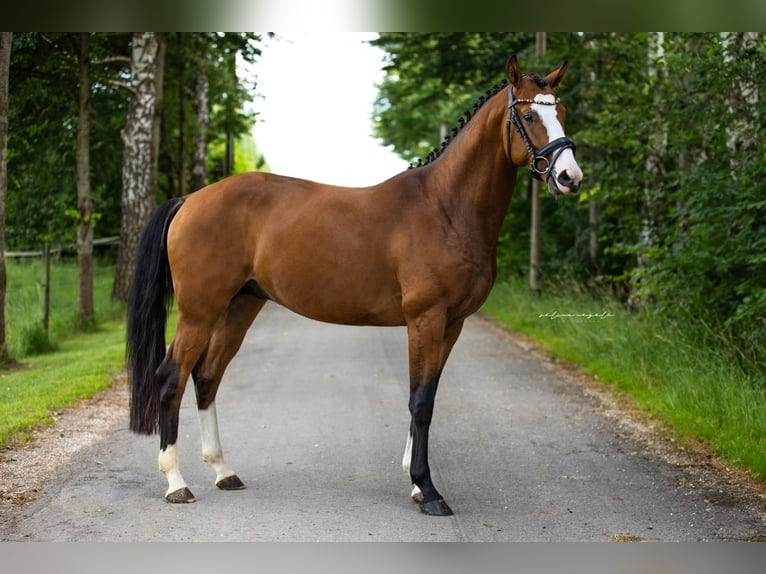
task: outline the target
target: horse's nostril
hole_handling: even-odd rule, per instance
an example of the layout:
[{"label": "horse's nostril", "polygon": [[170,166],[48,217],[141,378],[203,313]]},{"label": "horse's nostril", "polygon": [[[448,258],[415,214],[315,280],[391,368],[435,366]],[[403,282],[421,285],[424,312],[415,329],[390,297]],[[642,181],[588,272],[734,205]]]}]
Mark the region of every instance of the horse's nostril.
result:
[{"label": "horse's nostril", "polygon": [[580,183],[579,181],[575,181],[569,174],[567,171],[563,171],[563,172],[559,174],[557,180],[560,186],[564,187],[569,188],[571,192],[575,192],[579,189]]},{"label": "horse's nostril", "polygon": [[558,179],[559,184],[566,187],[571,187],[574,183],[572,179],[569,175],[567,171],[563,171],[563,172],[559,174]]}]

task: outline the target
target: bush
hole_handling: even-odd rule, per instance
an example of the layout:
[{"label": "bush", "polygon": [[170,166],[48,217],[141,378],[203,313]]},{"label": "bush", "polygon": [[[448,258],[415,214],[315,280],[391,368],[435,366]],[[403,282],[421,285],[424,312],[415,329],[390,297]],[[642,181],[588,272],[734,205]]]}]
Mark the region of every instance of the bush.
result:
[{"label": "bush", "polygon": [[22,328],[20,337],[19,348],[20,354],[24,356],[39,355],[57,351],[59,346],[49,338],[49,334],[42,325],[28,325]]}]

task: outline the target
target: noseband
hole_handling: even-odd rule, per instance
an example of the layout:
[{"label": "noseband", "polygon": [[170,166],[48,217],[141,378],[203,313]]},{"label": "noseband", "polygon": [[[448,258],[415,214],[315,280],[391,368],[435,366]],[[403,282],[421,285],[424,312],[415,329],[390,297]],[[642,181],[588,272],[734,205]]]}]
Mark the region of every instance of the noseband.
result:
[{"label": "noseband", "polygon": [[[545,105],[556,105],[559,101],[557,97],[553,102],[543,102],[527,99],[516,99],[512,85],[509,85],[508,90],[508,118],[506,123],[507,141],[507,150],[509,158],[511,158],[511,124],[513,124],[527,148],[530,156],[530,172],[538,179],[550,184],[550,179],[553,175],[553,167],[560,154],[566,149],[571,149],[574,155],[576,148],[574,142],[566,137],[561,137],[551,141],[540,150],[536,150],[532,144],[520,120],[515,105],[521,103]],[[549,154],[554,154],[551,160],[547,159]]]}]

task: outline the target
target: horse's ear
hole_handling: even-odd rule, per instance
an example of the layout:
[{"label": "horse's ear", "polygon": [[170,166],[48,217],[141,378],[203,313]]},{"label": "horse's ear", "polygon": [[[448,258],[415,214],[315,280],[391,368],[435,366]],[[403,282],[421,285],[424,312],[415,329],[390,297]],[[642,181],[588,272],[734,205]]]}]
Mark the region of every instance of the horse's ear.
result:
[{"label": "horse's ear", "polygon": [[522,75],[520,67],[517,58],[514,53],[509,59],[506,66],[506,75],[509,82],[515,89],[520,89],[522,81]]},{"label": "horse's ear", "polygon": [[551,89],[555,89],[561,82],[564,76],[568,66],[568,62],[564,61],[560,67],[556,70],[552,72],[544,78],[546,82],[550,85]]}]

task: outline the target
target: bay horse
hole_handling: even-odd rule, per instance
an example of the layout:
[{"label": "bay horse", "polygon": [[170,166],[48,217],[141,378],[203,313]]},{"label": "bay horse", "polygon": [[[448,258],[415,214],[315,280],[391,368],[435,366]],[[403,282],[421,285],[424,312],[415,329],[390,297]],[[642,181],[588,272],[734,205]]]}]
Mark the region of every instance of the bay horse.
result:
[{"label": "bay horse", "polygon": [[[267,173],[246,173],[227,178],[181,198],[170,199],[159,207],[142,233],[128,306],[127,357],[130,385],[130,429],[136,433],[160,435],[159,467],[169,484],[164,498],[169,502],[191,502],[195,500],[180,472],[177,446],[180,402],[190,375],[194,379],[204,460],[215,470],[217,487],[228,491],[245,487],[224,458],[219,437],[215,399],[224,371],[239,349],[246,332],[267,301],[273,301],[305,317],[331,323],[353,325],[406,326],[408,339],[410,425],[402,464],[414,484],[411,496],[424,514],[448,516],[452,511],[432,482],[428,460],[428,436],[440,374],[468,316],[480,309],[496,279],[496,245],[520,166],[546,182],[553,195],[576,193],[584,176],[574,156],[575,145],[564,133],[565,110],[553,93],[566,72],[566,62],[545,77],[522,73],[515,54],[506,63],[506,79],[468,112],[448,145],[424,163],[367,188],[345,188]],[[174,294],[178,312],[177,328],[170,346],[165,345],[166,316]]]}]

